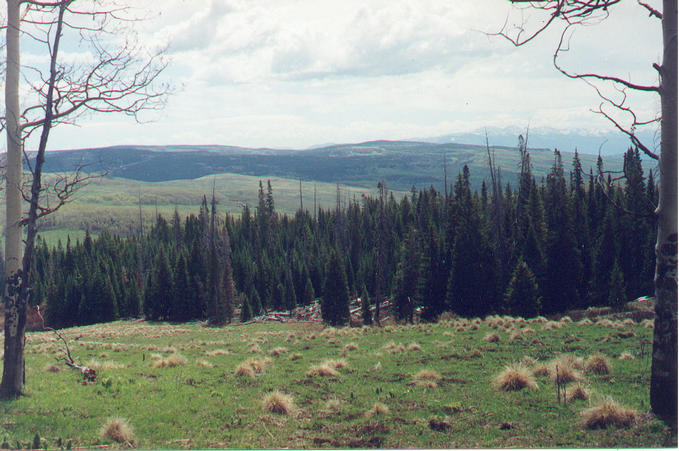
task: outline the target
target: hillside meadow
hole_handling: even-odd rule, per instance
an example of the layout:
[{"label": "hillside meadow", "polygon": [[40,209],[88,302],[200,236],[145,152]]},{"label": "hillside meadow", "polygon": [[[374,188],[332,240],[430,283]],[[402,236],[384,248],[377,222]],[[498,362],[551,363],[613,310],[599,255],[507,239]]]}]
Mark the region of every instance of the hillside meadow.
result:
[{"label": "hillside meadow", "polygon": [[[575,322],[566,317],[558,321],[493,316],[482,320],[448,319],[436,323],[336,329],[309,322],[248,324],[211,328],[199,323],[177,324],[124,321],[61,330],[76,361],[97,370],[97,381],[85,382],[80,374],[57,359],[63,355],[62,344],[52,331],[32,332],[27,337],[27,396],[0,404],[0,439],[4,447],[28,447],[37,439],[44,448],[134,447],[155,449],[214,448],[494,448],[676,447],[676,435],[648,412],[652,322],[624,319],[591,319]],[[582,411],[609,399],[627,408],[616,426],[601,427],[607,418],[588,418],[600,427],[588,428]],[[555,369],[566,395],[558,401]],[[521,375],[515,380],[502,370],[511,365]],[[505,391],[503,387],[520,388],[525,377],[527,388]]]},{"label": "hillside meadow", "polygon": [[[262,181],[266,193],[267,179],[271,181],[276,211],[293,216],[300,206],[300,181],[295,179],[272,177],[258,177],[235,174],[218,174],[191,180],[178,180],[162,182],[147,182],[109,177],[93,179],[74,194],[68,203],[56,212],[40,220],[41,234],[50,245],[56,245],[59,239],[64,243],[69,235],[72,240],[82,239],[87,228],[95,235],[104,230],[121,235],[138,234],[140,206],[144,225],[149,226],[155,222],[158,214],[170,219],[176,209],[182,219],[191,213],[197,214],[204,196],[210,199],[214,187],[219,212],[239,215],[246,203],[253,213],[258,203],[259,182]],[[302,181],[302,199],[304,208],[313,211],[315,189],[317,205],[327,209],[335,206],[337,198],[337,184]],[[343,206],[355,198],[360,200],[362,195],[375,195],[376,189],[372,189],[340,185],[341,201]],[[394,192],[395,197],[404,193]]]}]

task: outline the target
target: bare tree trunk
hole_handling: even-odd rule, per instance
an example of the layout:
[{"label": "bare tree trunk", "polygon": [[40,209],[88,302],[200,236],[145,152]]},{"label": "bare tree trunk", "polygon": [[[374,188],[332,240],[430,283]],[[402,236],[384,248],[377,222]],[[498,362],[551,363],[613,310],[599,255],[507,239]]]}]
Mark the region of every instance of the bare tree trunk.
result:
[{"label": "bare tree trunk", "polygon": [[664,52],[663,63],[660,69],[661,79],[660,87],[662,118],[661,127],[660,184],[658,214],[658,231],[656,247],[656,256],[655,293],[656,297],[653,351],[650,397],[652,410],[656,415],[672,425],[676,430],[677,424],[677,239],[677,144],[677,0],[663,0],[663,36]]},{"label": "bare tree trunk", "polygon": [[21,303],[18,289],[21,282],[22,238],[21,220],[22,216],[21,178],[22,174],[22,152],[19,97],[20,57],[20,0],[7,0],[6,53],[7,51],[5,98],[7,145],[6,210],[5,252],[7,287],[5,295],[5,332],[3,375],[0,387],[0,398],[11,399],[21,394],[25,381],[24,369],[25,365],[23,348],[26,320],[26,305]]}]

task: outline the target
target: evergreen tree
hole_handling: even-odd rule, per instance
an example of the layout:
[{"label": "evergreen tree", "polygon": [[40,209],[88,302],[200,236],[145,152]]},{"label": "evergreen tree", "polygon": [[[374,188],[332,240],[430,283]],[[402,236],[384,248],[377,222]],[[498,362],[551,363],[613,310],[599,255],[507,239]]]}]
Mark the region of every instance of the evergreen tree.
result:
[{"label": "evergreen tree", "polygon": [[411,229],[401,249],[401,256],[396,275],[394,278],[393,301],[395,308],[395,315],[397,319],[402,321],[413,322],[413,318],[420,260],[420,256],[418,250],[418,244],[415,230]]},{"label": "evergreen tree", "polygon": [[332,249],[330,255],[330,259],[327,268],[327,274],[321,302],[321,310],[323,321],[333,326],[344,325],[349,321],[349,294],[348,290],[344,263],[338,251]]},{"label": "evergreen tree", "polygon": [[149,320],[156,321],[163,320],[168,318],[173,291],[172,282],[173,278],[171,272],[168,258],[165,249],[161,247],[154,264],[149,286],[145,292],[144,311],[145,317]]},{"label": "evergreen tree", "polygon": [[537,316],[540,312],[541,299],[539,293],[538,287],[534,275],[528,266],[524,261],[520,259],[513,272],[512,277],[505,293],[505,309],[510,315],[528,318]]},{"label": "evergreen tree", "polygon": [[608,289],[608,305],[619,310],[623,306],[626,301],[626,291],[624,278],[622,270],[616,258],[609,278]]}]

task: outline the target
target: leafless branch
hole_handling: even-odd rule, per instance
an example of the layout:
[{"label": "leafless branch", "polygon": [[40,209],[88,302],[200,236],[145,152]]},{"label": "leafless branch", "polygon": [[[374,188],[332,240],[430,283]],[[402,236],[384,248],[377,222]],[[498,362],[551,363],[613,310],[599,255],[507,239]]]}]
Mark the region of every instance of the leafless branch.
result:
[{"label": "leafless branch", "polygon": [[641,1],[642,0],[637,0],[637,3],[648,11],[649,11],[649,17],[655,17],[662,20],[663,16],[663,14],[646,3]]}]

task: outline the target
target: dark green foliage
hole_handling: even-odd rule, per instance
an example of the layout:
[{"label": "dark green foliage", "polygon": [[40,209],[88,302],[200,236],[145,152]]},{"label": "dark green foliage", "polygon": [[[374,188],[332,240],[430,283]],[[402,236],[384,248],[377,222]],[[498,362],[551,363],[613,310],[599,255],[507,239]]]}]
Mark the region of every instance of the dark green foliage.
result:
[{"label": "dark green foliage", "polygon": [[321,301],[321,310],[323,321],[333,326],[345,325],[349,320],[349,295],[343,260],[338,252],[333,249],[331,252],[327,270],[327,276]]},{"label": "dark green foliage", "polygon": [[[383,302],[390,286],[397,319],[410,320],[418,310],[423,320],[433,320],[447,310],[466,316],[481,316],[507,310],[533,315],[533,301],[526,308],[508,302],[507,293],[517,291],[520,280],[532,279],[538,287],[542,313],[550,314],[568,309],[619,302],[622,289],[629,299],[653,292],[655,218],[647,215],[658,195],[651,172],[646,184],[636,152],[630,151],[624,158],[629,181],[617,184],[590,173],[589,184],[583,181],[580,157],[575,157],[568,185],[558,152],[548,178],[537,181],[531,176],[529,156],[517,190],[499,179],[483,196],[473,192],[470,171],[465,167],[446,197],[432,187],[398,199],[380,183],[381,197],[341,201],[338,208],[309,212],[300,210],[292,217],[275,213],[272,184],[260,185],[260,202],[254,214],[245,206],[241,218],[216,215],[216,203],[204,199],[199,212],[182,220],[176,213],[169,222],[160,216],[145,234],[121,238],[102,232],[95,239],[87,232],[84,241],[50,249],[41,241],[37,242],[32,303],[44,306],[46,324],[55,328],[146,315],[149,319],[178,321],[207,320],[220,325],[231,320],[235,299],[242,304],[241,319],[257,316],[265,309],[289,309],[321,299],[326,321],[335,325],[348,322],[348,299],[367,290]],[[518,272],[523,261],[534,277]],[[639,214],[624,215],[623,208]],[[602,161],[596,171],[605,171]]]},{"label": "dark green foliage", "polygon": [[608,305],[617,309],[621,308],[627,300],[625,284],[623,273],[617,260],[615,260],[609,279],[608,288]]},{"label": "dark green foliage", "polygon": [[533,273],[524,261],[520,260],[515,268],[504,296],[506,313],[513,316],[519,316],[529,318],[537,316],[540,312],[541,299],[539,293],[538,286]]}]

